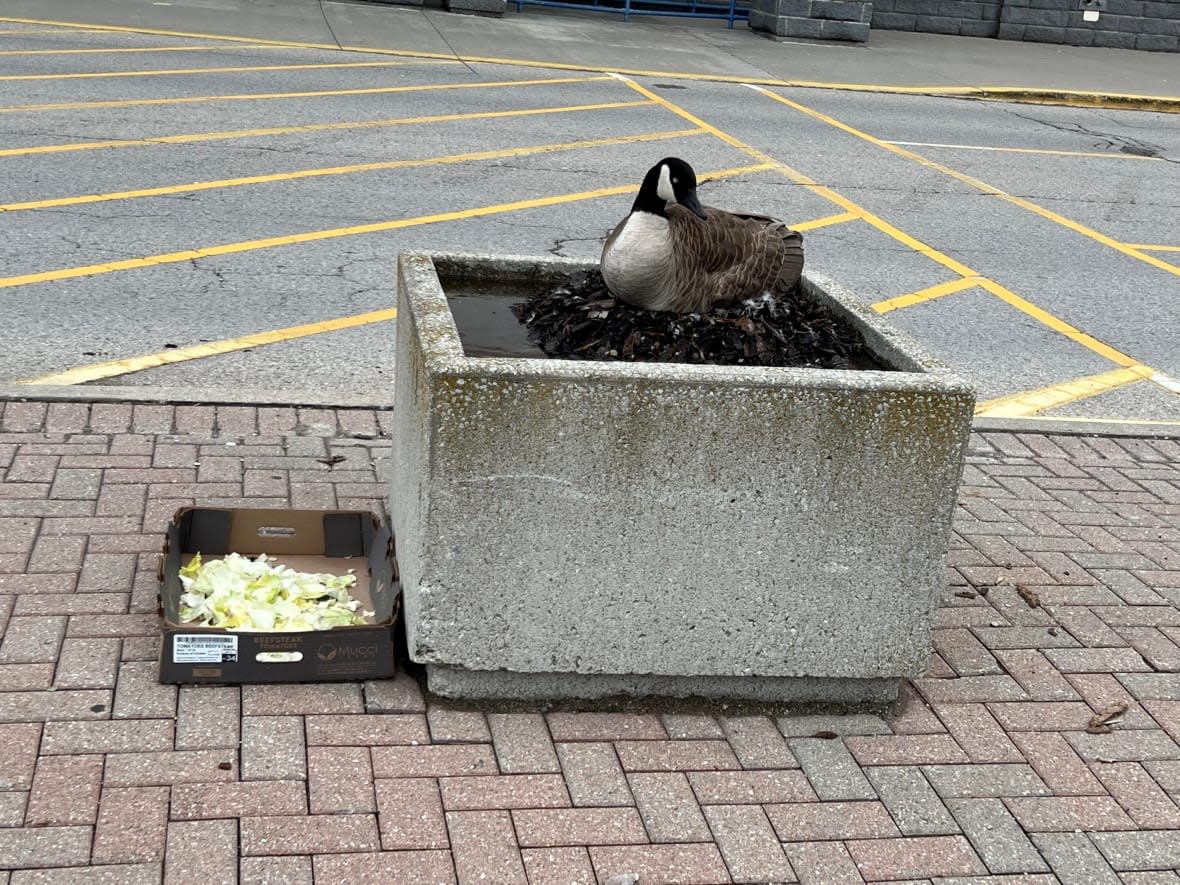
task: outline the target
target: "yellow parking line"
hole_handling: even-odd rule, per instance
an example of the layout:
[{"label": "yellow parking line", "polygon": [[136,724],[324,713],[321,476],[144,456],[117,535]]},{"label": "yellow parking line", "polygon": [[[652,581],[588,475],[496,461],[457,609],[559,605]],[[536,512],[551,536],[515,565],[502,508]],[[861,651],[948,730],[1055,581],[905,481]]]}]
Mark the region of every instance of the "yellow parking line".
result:
[{"label": "yellow parking line", "polygon": [[903,295],[873,303],[872,307],[877,313],[882,314],[968,289],[978,287],[982,280],[977,277],[965,277],[960,279],[947,282]]},{"label": "yellow parking line", "polygon": [[341,50],[340,46],[335,43],[319,43],[277,40],[252,37],[213,34],[201,32],[190,32],[123,26],[94,24],[54,20],[45,20],[0,16],[0,22],[34,25],[46,25],[67,32],[75,30],[107,32],[121,34],[125,33],[201,39],[239,43],[249,43],[264,42],[271,45],[294,48]]},{"label": "yellow parking line", "polygon": [[960,276],[974,278],[979,286],[1052,329],[1121,366],[1138,365],[1138,361],[1027,301],[994,281],[983,277],[968,266],[911,236],[828,187],[818,184],[800,172],[715,127],[668,100],[626,77],[613,75],[631,89],[649,98],[682,118],[707,131],[744,153],[769,165],[781,174],[852,213],[892,238],[947,268]]},{"label": "yellow parking line", "polygon": [[69,49],[0,50],[0,56],[29,56],[74,55],[125,53],[186,52],[224,52],[237,49],[250,50],[264,49],[273,50],[285,48],[270,44],[260,43],[240,45],[224,46],[206,44],[188,46],[99,48]]},{"label": "yellow parking line", "polygon": [[1180,267],[1140,251],[1097,231],[1020,197],[1014,196],[987,183],[876,137],[760,86],[750,87],[778,102],[863,140],[976,188],[985,193],[999,198],[1036,214],[1136,259],[1173,274],[1180,276]]},{"label": "yellow parking line", "polygon": [[698,129],[681,129],[631,135],[542,144],[414,159],[407,159],[297,170],[289,172],[181,184],[110,193],[84,195],[18,203],[0,204],[0,213],[50,208],[161,196],[340,175],[463,163],[606,146],[655,141],[687,137],[705,133]]},{"label": "yellow parking line", "polygon": [[979,151],[1028,154],[1050,156],[1096,158],[1122,160],[1133,160],[1162,162],[1163,158],[1158,157],[1108,152],[1040,149],[941,143],[925,143],[893,140],[884,142],[886,144],[911,147],[927,147]]},{"label": "yellow parking line", "polygon": [[317,97],[335,97],[349,95],[365,95],[503,87],[601,81],[610,78],[593,76],[589,77],[569,77],[521,80],[450,83],[317,91],[220,95],[56,103],[0,107],[0,113],[58,110],[70,110],[158,105],[185,104],[224,101],[247,101],[277,99],[291,99]]},{"label": "yellow parking line", "polygon": [[278,127],[185,134],[138,139],[129,139],[4,149],[0,149],[0,157],[172,144],[184,144],[209,141],[351,129],[360,129],[447,122],[630,108],[650,105],[647,100],[637,100],[511,110],[445,114]]},{"label": "yellow parking line", "polygon": [[419,63],[410,59],[409,61],[381,61],[338,63],[319,63],[251,66],[213,67],[135,71],[97,72],[50,74],[12,75],[0,76],[0,81],[29,81],[140,77],[233,73],[287,71],[323,69],[375,68],[413,65]]},{"label": "yellow parking line", "polygon": [[[69,30],[61,27],[47,28],[22,28],[0,29],[0,34],[22,35],[31,34],[53,34],[93,32],[100,32],[101,29],[83,26],[78,26]],[[0,21],[13,21],[10,19],[0,18]]]},{"label": "yellow parking line", "polygon": [[[12,288],[39,283],[59,281],[196,260],[209,257],[234,254],[358,235],[383,232],[437,223],[478,218],[635,192],[639,188],[635,183],[591,190],[509,202],[414,217],[251,240],[149,256],[0,278],[0,288]],[[762,163],[714,171],[701,175],[701,180],[731,177],[774,168],[772,164]]]},{"label": "yellow parking line", "polygon": [[1136,364],[1128,367],[1088,376],[1030,391],[1016,393],[981,402],[976,406],[975,415],[982,417],[1025,417],[1114,390],[1139,381],[1150,380],[1154,373],[1152,369],[1142,364]]},{"label": "yellow parking line", "polygon": [[804,232],[830,226],[844,223],[850,221],[857,220],[858,216],[851,212],[843,212],[808,221],[803,222],[791,225],[791,229],[800,232]]},{"label": "yellow parking line", "polygon": [[1150,251],[1180,252],[1180,245],[1137,244],[1132,244],[1131,248]]},{"label": "yellow parking line", "polygon": [[128,374],[158,367],[296,339],[395,319],[397,315],[396,307],[330,320],[252,334],[235,338],[203,343],[135,357],[87,365],[61,372],[17,381],[18,384],[63,385],[76,385]]}]

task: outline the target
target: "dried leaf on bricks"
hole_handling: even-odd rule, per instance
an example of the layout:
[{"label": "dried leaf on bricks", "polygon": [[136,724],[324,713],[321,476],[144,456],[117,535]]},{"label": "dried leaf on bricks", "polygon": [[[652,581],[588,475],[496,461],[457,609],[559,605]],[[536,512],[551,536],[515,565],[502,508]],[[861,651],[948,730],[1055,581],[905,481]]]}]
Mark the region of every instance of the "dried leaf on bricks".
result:
[{"label": "dried leaf on bricks", "polygon": [[1118,702],[1108,706],[1091,718],[1086,731],[1092,734],[1107,734],[1112,732],[1111,724],[1117,721],[1127,711],[1128,707],[1127,703]]},{"label": "dried leaf on bricks", "polygon": [[1018,594],[1030,608],[1037,608],[1041,606],[1041,602],[1037,593],[1024,585],[1019,583],[1014,586]]}]

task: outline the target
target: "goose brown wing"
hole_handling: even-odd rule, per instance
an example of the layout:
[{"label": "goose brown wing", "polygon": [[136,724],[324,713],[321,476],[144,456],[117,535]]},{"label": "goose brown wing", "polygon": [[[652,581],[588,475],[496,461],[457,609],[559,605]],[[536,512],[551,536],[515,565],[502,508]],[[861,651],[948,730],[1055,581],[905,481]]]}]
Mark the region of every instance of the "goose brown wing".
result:
[{"label": "goose brown wing", "polygon": [[781,286],[788,288],[798,280],[803,266],[802,235],[789,229],[785,223],[771,217],[749,213],[732,213],[706,207],[707,219],[703,221],[682,207],[673,204],[668,206],[668,216],[676,231],[674,241],[682,251],[682,258],[677,262],[684,277],[680,284],[686,298],[697,304],[689,309],[705,309],[712,304],[750,297]]}]

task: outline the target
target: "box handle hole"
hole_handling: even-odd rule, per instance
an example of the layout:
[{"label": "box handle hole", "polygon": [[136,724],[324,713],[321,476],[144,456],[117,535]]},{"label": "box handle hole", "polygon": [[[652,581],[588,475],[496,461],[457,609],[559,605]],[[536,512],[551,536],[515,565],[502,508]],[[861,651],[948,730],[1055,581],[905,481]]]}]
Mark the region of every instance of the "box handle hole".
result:
[{"label": "box handle hole", "polygon": [[280,663],[297,662],[303,660],[303,653],[299,651],[291,651],[289,652],[260,652],[256,654],[255,658],[258,663]]},{"label": "box handle hole", "polygon": [[292,537],[296,535],[295,527],[262,525],[258,527],[257,534],[262,537]]}]

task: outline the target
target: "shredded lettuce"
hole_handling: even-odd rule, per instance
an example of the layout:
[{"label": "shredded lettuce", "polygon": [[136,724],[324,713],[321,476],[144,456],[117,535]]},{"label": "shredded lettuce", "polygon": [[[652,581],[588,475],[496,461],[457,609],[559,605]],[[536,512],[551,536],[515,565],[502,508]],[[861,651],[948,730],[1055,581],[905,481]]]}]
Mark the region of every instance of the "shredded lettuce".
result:
[{"label": "shredded lettuce", "polygon": [[340,575],[301,573],[280,564],[264,554],[252,559],[231,552],[225,558],[203,562],[198,551],[188,565],[181,567],[179,574],[185,592],[181,596],[180,618],[182,622],[242,631],[314,631],[365,623],[365,617],[373,617],[373,612],[356,612],[360,605],[348,592],[356,583],[355,574]]}]

